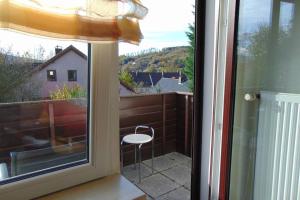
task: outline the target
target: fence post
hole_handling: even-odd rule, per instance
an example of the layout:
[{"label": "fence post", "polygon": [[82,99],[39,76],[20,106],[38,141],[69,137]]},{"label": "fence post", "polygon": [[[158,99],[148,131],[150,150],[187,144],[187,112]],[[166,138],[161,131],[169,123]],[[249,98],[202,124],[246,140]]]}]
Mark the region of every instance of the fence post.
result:
[{"label": "fence post", "polygon": [[163,154],[167,153],[166,152],[166,101],[165,103],[166,99],[165,94],[163,94],[162,97],[162,102],[163,106],[162,104],[163,111],[162,109],[163,119]]},{"label": "fence post", "polygon": [[188,127],[189,123],[188,125],[189,121],[188,122],[189,118],[189,99],[188,95],[185,95],[185,121],[184,136],[185,140],[184,138],[184,151],[185,155],[188,155],[188,145],[189,137],[188,133],[189,129]]},{"label": "fence post", "polygon": [[50,138],[52,146],[55,146],[56,145],[55,132],[54,112],[54,108],[52,103],[49,103],[49,118],[50,134]]}]

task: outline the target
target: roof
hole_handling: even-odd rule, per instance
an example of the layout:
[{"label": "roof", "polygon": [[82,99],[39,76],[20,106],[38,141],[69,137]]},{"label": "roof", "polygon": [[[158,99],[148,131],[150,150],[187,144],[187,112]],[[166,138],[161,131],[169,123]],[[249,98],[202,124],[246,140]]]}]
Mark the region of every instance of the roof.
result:
[{"label": "roof", "polygon": [[120,79],[120,84],[128,90],[134,93],[135,93],[134,89],[129,86],[124,82],[121,80]]},{"label": "roof", "polygon": [[60,52],[50,59],[39,66],[38,70],[41,70],[45,68],[49,65],[69,52],[72,51],[74,52],[81,57],[86,60],[87,58],[87,56],[79,50],[72,45],[70,45],[70,46],[66,48]]},{"label": "roof", "polygon": [[[166,78],[179,79],[180,75],[180,73],[178,72],[141,72],[130,72],[131,76],[132,75],[134,82],[138,85],[142,85],[142,87],[152,87],[152,82],[154,87],[157,83],[163,78]],[[187,81],[187,77],[183,74],[181,74],[182,80],[182,82],[186,82]]]},{"label": "roof", "polygon": [[179,84],[179,81],[177,79],[169,78],[162,78],[157,84],[157,86],[161,93],[162,92],[190,92],[187,82],[186,82]]}]

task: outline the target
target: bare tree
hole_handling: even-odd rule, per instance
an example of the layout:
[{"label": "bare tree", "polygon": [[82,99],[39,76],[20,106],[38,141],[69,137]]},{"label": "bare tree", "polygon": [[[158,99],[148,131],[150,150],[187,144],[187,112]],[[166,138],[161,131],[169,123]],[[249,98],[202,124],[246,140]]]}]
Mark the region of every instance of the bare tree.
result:
[{"label": "bare tree", "polygon": [[16,56],[12,54],[10,49],[6,50],[4,49],[0,49],[0,102],[10,102],[17,101],[32,100],[37,98],[38,83],[34,84],[29,82],[33,71],[33,60],[27,51],[23,56]]}]

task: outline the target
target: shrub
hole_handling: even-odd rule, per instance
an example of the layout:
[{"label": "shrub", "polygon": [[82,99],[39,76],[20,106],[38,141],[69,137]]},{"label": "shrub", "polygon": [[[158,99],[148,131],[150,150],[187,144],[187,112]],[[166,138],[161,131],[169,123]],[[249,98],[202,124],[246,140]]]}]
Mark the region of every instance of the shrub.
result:
[{"label": "shrub", "polygon": [[119,76],[119,80],[124,84],[129,87],[133,89],[137,86],[136,85],[131,74],[128,71],[124,70],[120,72]]},{"label": "shrub", "polygon": [[75,84],[75,85],[71,87],[64,84],[65,85],[61,88],[58,88],[58,89],[52,92],[51,91],[50,98],[53,100],[69,99],[76,98],[86,97],[86,92],[79,84]]}]

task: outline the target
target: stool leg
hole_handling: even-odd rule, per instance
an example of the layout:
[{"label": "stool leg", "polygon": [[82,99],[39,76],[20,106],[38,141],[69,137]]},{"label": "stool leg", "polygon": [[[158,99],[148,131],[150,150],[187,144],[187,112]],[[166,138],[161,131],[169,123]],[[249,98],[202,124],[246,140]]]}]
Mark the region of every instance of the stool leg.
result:
[{"label": "stool leg", "polygon": [[134,154],[135,152],[134,159],[135,159],[134,162],[134,169],[136,169],[137,155],[137,148],[135,144],[134,147]]},{"label": "stool leg", "polygon": [[120,146],[121,160],[121,175],[123,172],[123,141],[122,141]]},{"label": "stool leg", "polygon": [[154,172],[154,138],[152,141],[152,175]]},{"label": "stool leg", "polygon": [[143,145],[140,145],[139,148],[138,152],[139,150],[139,171],[138,169],[139,173],[139,183],[141,183],[141,146]]}]

